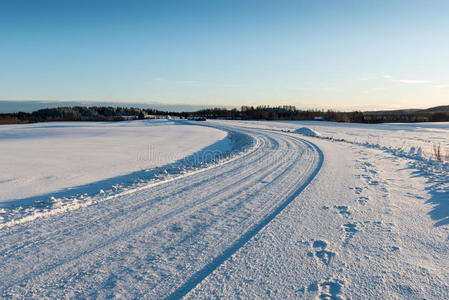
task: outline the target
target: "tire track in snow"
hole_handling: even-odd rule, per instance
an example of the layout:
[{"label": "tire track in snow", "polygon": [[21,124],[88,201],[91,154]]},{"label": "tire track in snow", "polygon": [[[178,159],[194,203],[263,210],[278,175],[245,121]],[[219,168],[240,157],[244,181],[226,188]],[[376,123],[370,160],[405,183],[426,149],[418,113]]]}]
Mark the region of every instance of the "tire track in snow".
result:
[{"label": "tire track in snow", "polygon": [[323,153],[317,146],[310,142],[301,139],[302,142],[317,152],[319,157],[316,168],[313,171],[301,186],[284,201],[277,206],[274,210],[257,223],[250,228],[228,248],[215,258],[208,264],[198,271],[186,281],[183,285],[179,287],[170,295],[165,299],[180,299],[186,295],[222,264],[241,248],[253,237],[267,225],[300,194],[319,172],[323,163],[324,159]]},{"label": "tire track in snow", "polygon": [[[131,200],[128,205],[130,206],[122,207],[117,211],[109,211],[107,217],[112,218],[118,218],[121,214],[123,218],[123,209],[129,215],[139,212],[142,214],[155,208],[150,205],[167,199],[169,199],[174,195],[193,188],[201,186],[209,181],[225,175],[230,175],[236,171],[234,168],[209,178],[203,179],[193,184],[191,184],[186,187],[181,185],[179,189],[171,192],[167,194],[165,185],[173,181],[171,180],[162,182],[153,188],[161,188],[157,191],[164,194],[153,199],[151,203],[145,202],[137,204]],[[0,250],[0,256],[4,257],[18,250],[27,248],[27,247],[35,245],[36,242],[42,243],[47,240],[51,240],[57,231],[52,231],[30,240],[16,248],[8,249],[7,247]],[[245,170],[244,164],[238,169],[243,169],[241,175],[249,174],[243,179],[229,183],[222,189],[214,193],[215,194],[221,193],[227,190],[229,191],[229,187],[242,182],[255,175],[250,172],[252,171]],[[77,225],[67,227],[63,228],[66,233],[70,230],[78,230]],[[181,180],[192,175],[198,174],[196,172],[192,174],[190,173],[186,176],[182,178],[173,178],[176,180]],[[261,158],[255,157],[257,158],[250,158],[248,163],[251,163]],[[176,211],[174,211],[165,215],[166,217],[176,215]],[[93,203],[93,205],[97,205],[108,200],[106,200]],[[164,216],[157,216],[156,220],[165,219]],[[103,214],[97,218],[105,219],[106,216]],[[133,195],[127,192],[124,196],[131,196]],[[121,195],[113,195],[113,198],[117,198]],[[194,203],[197,204],[201,204],[201,200]],[[269,141],[275,142],[275,148],[277,144],[273,139]],[[157,224],[157,222],[152,222],[151,225]],[[138,211],[141,209],[147,209],[144,211]],[[273,167],[269,170],[272,170],[276,167]],[[231,176],[228,180],[233,179]],[[242,159],[243,157],[238,158]]]},{"label": "tire track in snow", "polygon": [[[244,166],[261,160],[260,151],[257,150],[268,144],[273,145],[273,149],[277,149],[280,146],[276,140],[267,136],[254,136],[253,138],[257,140],[258,147],[252,151],[241,156],[223,162],[218,167],[227,168],[227,164],[237,163],[239,167],[231,167],[227,170],[206,178],[200,177],[198,181],[193,184],[189,184],[185,186],[182,184],[178,184],[179,188],[167,194],[167,185],[175,181],[183,183],[183,181],[188,180],[193,176],[216,168],[216,165],[210,168],[202,169],[189,173],[185,175],[146,186],[115,195],[99,201],[92,205],[98,205],[104,202],[113,200],[120,197],[133,197],[136,192],[141,192],[149,189],[158,188],[162,196],[153,199],[153,203],[167,199],[170,199],[173,195],[178,194],[185,190],[190,190],[196,187],[200,187],[210,181],[225,176],[229,176],[222,181],[225,183],[224,188],[216,193],[222,193],[231,188],[236,184],[244,182],[244,180],[235,180],[235,172],[239,171],[240,175],[245,175],[245,180],[255,175]],[[150,205],[152,204],[145,201],[137,205],[131,198],[127,206],[122,206],[113,214],[108,210],[106,215],[97,216],[96,220],[90,220],[90,222],[97,222],[106,218],[118,218],[125,209],[130,218],[133,214],[138,213],[141,215],[155,208]],[[8,255],[12,254],[16,251],[41,244],[45,242],[54,239],[55,234],[61,233],[59,227],[55,231],[51,231],[36,237],[15,248],[10,249],[6,248],[1,249],[0,256],[4,258]],[[64,234],[68,234],[71,230],[75,231],[79,230],[79,226],[77,224],[64,227]],[[154,225],[160,221],[166,219],[164,216],[156,216],[156,219],[146,225]],[[183,206],[180,211],[166,214],[165,217],[173,216],[185,210]],[[119,239],[115,238],[111,241],[103,244],[103,247]],[[58,263],[51,268],[53,268],[62,264]],[[238,163],[244,159],[246,163]],[[85,254],[93,252],[93,251],[85,251]],[[147,210],[141,211],[137,211],[142,208]],[[263,151],[261,155],[267,155]],[[276,167],[271,167],[271,170]]]},{"label": "tire track in snow", "polygon": [[[74,261],[82,257],[99,251],[126,237],[132,236],[152,226],[158,225],[169,221],[174,217],[182,213],[188,212],[190,209],[197,210],[201,208],[199,206],[205,202],[210,202],[215,199],[214,197],[210,198],[210,194],[209,197],[189,204],[164,215],[155,217],[155,219],[150,220],[150,222],[142,224],[139,227],[135,228],[131,231],[124,232],[110,239],[95,245],[89,249],[77,254],[77,255],[57,262],[38,272],[33,273],[26,277],[21,279],[26,281],[34,277],[50,271],[63,265]],[[290,169],[293,164],[288,161],[283,163],[280,165],[272,165],[262,172],[262,174],[253,174],[245,175],[248,173],[244,172],[245,176],[237,181],[230,183],[220,190],[213,193],[213,195],[219,196],[219,195],[229,191],[235,185],[242,184],[252,178],[252,181],[226,197],[226,198],[217,200],[224,201],[232,198],[237,197],[244,192],[248,192],[252,188],[248,188],[253,182],[265,177],[270,174],[276,169],[280,168],[283,172],[275,178],[281,177],[286,171]],[[283,165],[288,165],[284,170]],[[145,214],[145,212],[140,212],[140,215]],[[109,216],[113,218],[118,216]],[[282,156],[282,152],[281,154],[278,156]]]},{"label": "tire track in snow", "polygon": [[[280,166],[276,165],[269,167],[260,174],[249,174],[242,178],[234,182],[215,192],[207,198],[203,198],[191,203],[186,206],[183,206],[163,215],[157,216],[149,222],[141,225],[132,231],[124,232],[100,244],[97,244],[92,248],[77,254],[77,255],[63,260],[46,268],[46,269],[41,272],[34,273],[27,277],[21,280],[28,280],[33,277],[38,276],[44,272],[48,272],[49,271],[81,257],[98,251],[116,242],[125,237],[131,236],[151,226],[154,226],[168,221],[172,218],[182,213],[184,213],[192,209],[197,210],[200,208],[199,206],[206,202],[212,202],[216,197],[210,197],[213,196],[219,196],[225,192],[229,192],[230,186],[241,184],[243,184],[251,178],[257,180],[265,177],[273,172],[273,171]],[[253,183],[249,183],[239,188],[225,199],[218,199],[221,201],[235,197],[251,189],[247,187]],[[11,250],[5,253],[0,253],[0,256],[4,256],[14,252]],[[109,217],[114,218],[119,217],[116,215],[110,215]],[[169,198],[170,196],[165,196],[162,198]],[[145,210],[139,214],[145,214]],[[127,214],[131,215],[129,209]],[[291,165],[287,161],[285,164]],[[26,247],[22,247],[19,249],[24,249]],[[281,175],[286,172],[284,170]],[[188,187],[192,189],[192,186]],[[152,208],[148,208],[149,211]],[[16,247],[15,251],[18,250]]]}]

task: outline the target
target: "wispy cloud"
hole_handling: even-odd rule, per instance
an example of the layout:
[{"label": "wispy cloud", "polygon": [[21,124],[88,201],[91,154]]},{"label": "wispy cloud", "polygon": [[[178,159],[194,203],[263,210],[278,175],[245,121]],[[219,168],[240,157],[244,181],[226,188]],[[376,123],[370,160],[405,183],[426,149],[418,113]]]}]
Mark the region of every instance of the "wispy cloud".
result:
[{"label": "wispy cloud", "polygon": [[429,80],[417,80],[401,79],[393,79],[390,81],[395,82],[409,84],[421,84],[430,83],[433,81]]},{"label": "wispy cloud", "polygon": [[392,82],[398,83],[411,84],[421,84],[432,83],[432,81],[431,80],[415,79],[399,79],[394,77],[394,76],[387,74],[383,74],[382,77],[383,78],[388,80]]}]

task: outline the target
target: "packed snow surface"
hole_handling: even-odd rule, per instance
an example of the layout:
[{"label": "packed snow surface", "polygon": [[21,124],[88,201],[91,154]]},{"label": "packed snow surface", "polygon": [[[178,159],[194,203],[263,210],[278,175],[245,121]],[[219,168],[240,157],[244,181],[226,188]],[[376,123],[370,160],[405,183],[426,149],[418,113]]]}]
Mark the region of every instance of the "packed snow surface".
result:
[{"label": "packed snow surface", "polygon": [[[8,219],[0,224],[0,298],[103,298],[190,299],[229,298],[254,299],[449,299],[449,164],[436,159],[432,153],[433,145],[440,145],[445,151],[449,145],[449,124],[392,124],[370,125],[317,122],[274,122],[208,121],[204,122],[173,122],[174,131],[184,132],[183,136],[170,139],[171,147],[182,145],[189,134],[211,134],[215,137],[196,148],[199,153],[211,147],[221,149],[221,141],[228,141],[225,155],[209,158],[203,155],[204,167],[182,168],[186,161],[177,161],[176,166],[184,170],[179,173],[172,171],[173,159],[168,159],[155,178],[119,189],[84,195],[67,200],[53,199],[50,206],[36,202],[22,208],[4,208],[0,213]],[[321,136],[308,136],[294,132],[303,126],[320,132]],[[143,121],[103,126],[150,127]],[[164,136],[164,124],[154,129],[154,136]],[[64,129],[70,131],[79,124],[73,122]]]}]

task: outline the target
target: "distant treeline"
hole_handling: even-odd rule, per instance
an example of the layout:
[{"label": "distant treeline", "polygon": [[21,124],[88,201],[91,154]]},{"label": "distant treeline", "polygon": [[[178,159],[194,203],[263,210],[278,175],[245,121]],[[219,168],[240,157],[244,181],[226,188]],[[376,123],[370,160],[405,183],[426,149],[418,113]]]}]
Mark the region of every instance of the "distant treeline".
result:
[{"label": "distant treeline", "polygon": [[204,109],[194,112],[171,112],[152,109],[117,107],[103,107],[99,106],[87,107],[83,106],[50,108],[46,109],[42,109],[29,113],[20,112],[7,114],[0,114],[0,124],[8,124],[42,122],[53,121],[120,121],[132,119],[144,119],[150,116],[174,116],[178,117],[199,116],[211,119],[258,120],[319,120],[341,122],[373,123],[392,122],[426,122],[449,121],[449,106],[443,106],[422,110],[413,109],[407,110],[384,111],[368,112],[355,111],[349,112],[342,112],[330,110],[300,110],[293,106],[264,106],[243,106],[239,109],[216,108]]},{"label": "distant treeline", "polygon": [[95,106],[91,107],[79,106],[73,107],[62,107],[42,109],[29,113],[22,112],[5,114],[0,114],[0,124],[28,123],[54,121],[120,121],[132,119],[146,118],[149,115],[165,115],[170,114],[174,115],[179,113],[173,113],[149,109],[118,107],[99,107]]},{"label": "distant treeline", "polygon": [[294,106],[278,106],[274,107],[263,105],[265,106],[242,106],[240,110],[234,109],[229,110],[224,108],[203,109],[193,114],[211,118],[237,119],[246,120],[319,120],[340,122],[371,123],[394,122],[434,122],[449,121],[449,106],[444,106],[423,110],[402,110],[388,111],[366,112],[358,111],[346,112],[342,112],[331,110],[299,110]]}]

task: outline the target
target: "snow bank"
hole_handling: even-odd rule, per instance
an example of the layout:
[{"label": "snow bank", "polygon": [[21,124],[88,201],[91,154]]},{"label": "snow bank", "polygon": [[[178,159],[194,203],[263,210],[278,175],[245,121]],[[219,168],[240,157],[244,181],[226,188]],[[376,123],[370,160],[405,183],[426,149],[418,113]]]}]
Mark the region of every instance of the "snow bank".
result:
[{"label": "snow bank", "polygon": [[320,133],[314,130],[307,127],[302,127],[300,128],[295,130],[294,132],[300,134],[307,136],[310,136],[317,137],[321,136]]}]

